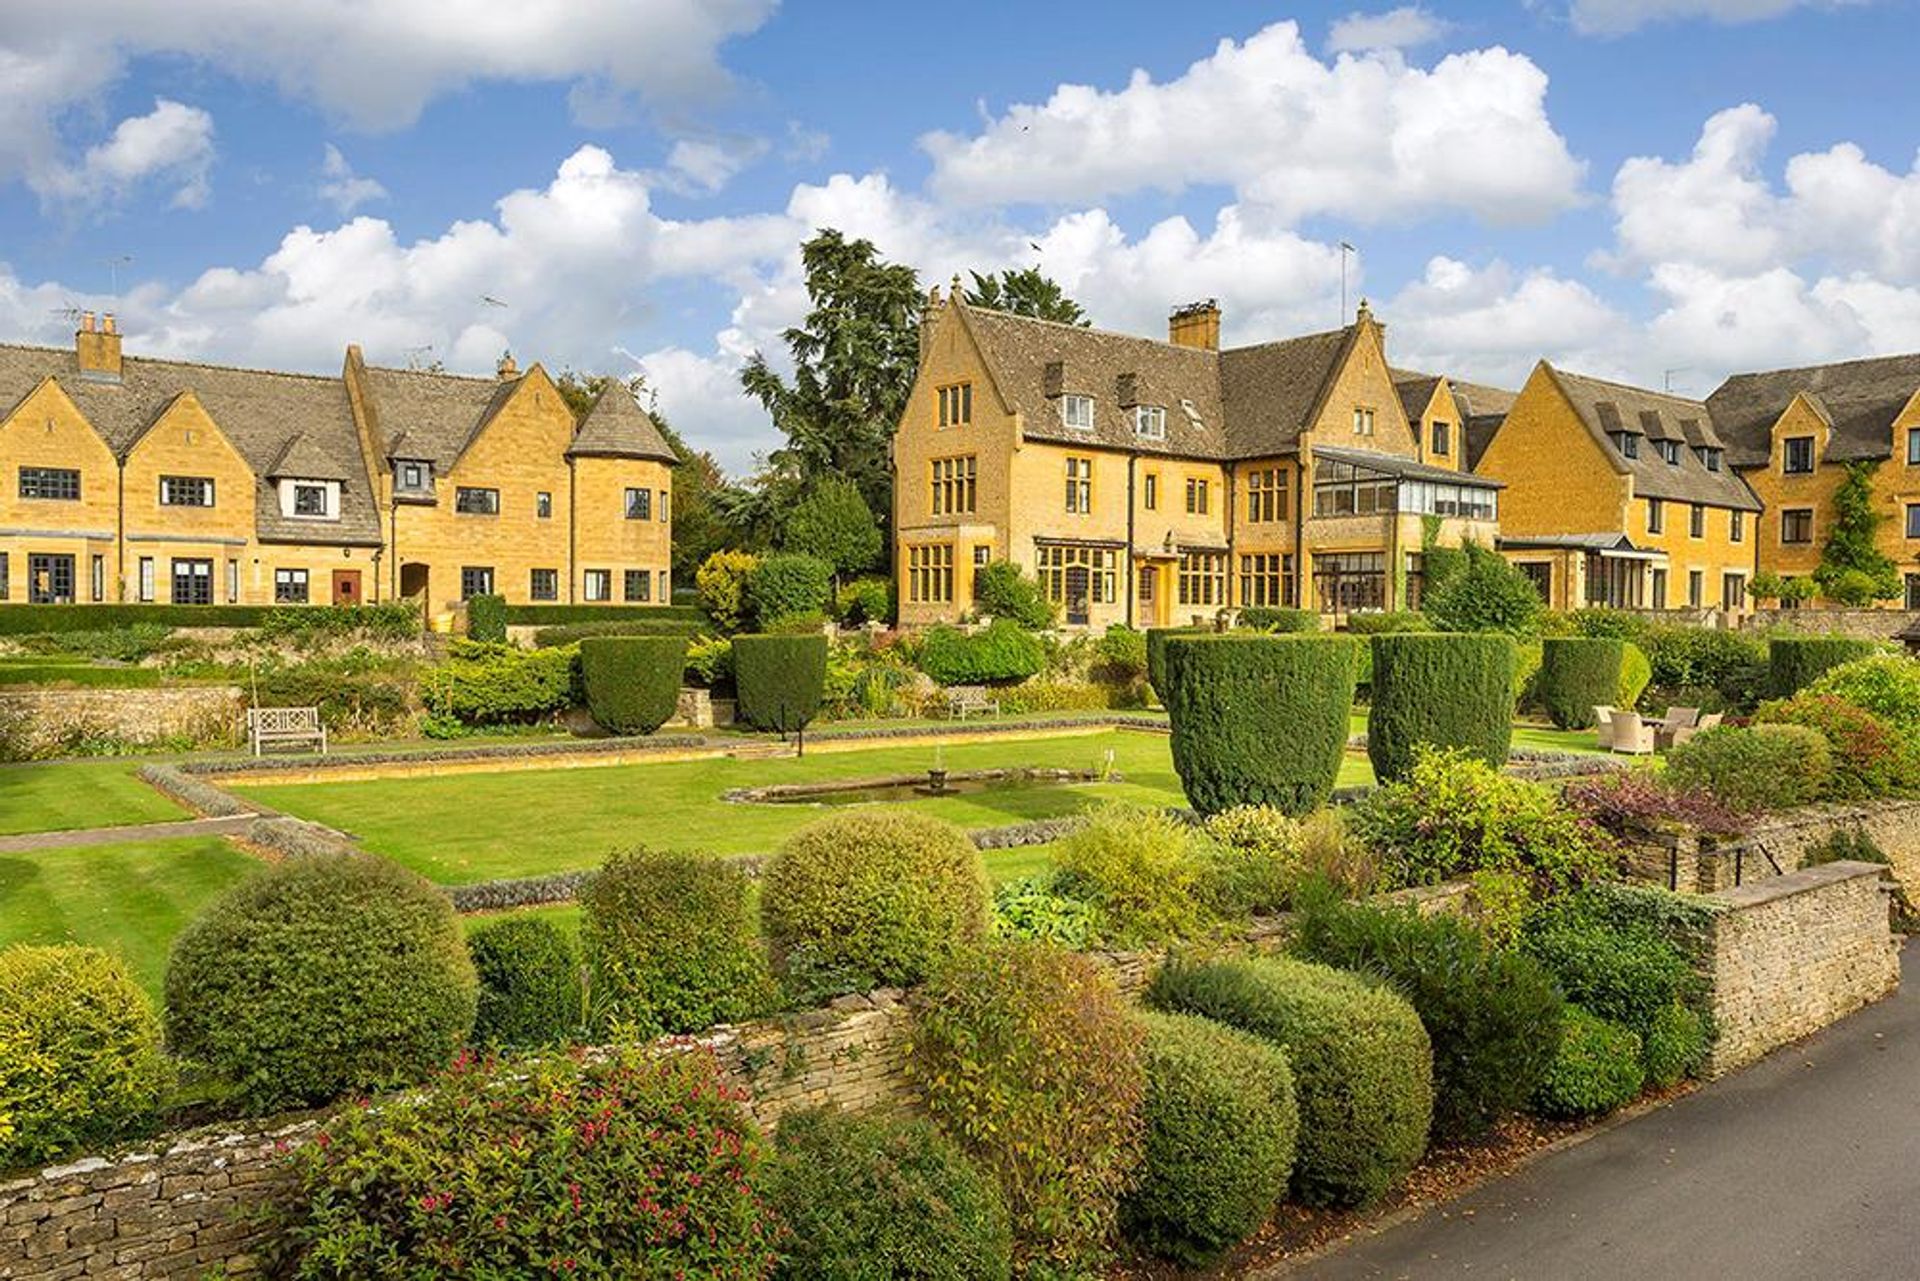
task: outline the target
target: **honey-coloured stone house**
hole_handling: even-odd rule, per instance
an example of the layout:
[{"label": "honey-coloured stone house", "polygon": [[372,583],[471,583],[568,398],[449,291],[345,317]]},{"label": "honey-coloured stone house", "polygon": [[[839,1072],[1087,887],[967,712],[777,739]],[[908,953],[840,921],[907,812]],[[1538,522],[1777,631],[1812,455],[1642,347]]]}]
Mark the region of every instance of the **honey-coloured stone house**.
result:
[{"label": "honey-coloured stone house", "polygon": [[1465,426],[1447,378],[1393,370],[1387,361],[1385,328],[1362,302],[1353,324],[1325,333],[1221,350],[1219,308],[1210,301],[1174,310],[1165,341],[1039,320],[968,305],[957,291],[928,299],[918,375],[894,437],[896,568],[901,623],[916,626],[957,619],[972,610],[974,571],[1002,559],[1036,575],[1068,627],[1151,626],[1211,617],[1224,608],[1300,605],[1334,615],[1417,604],[1424,547],[1474,539],[1491,546],[1498,531],[1500,484],[1465,471]]},{"label": "honey-coloured stone house", "polygon": [[372,367],[350,346],[339,376],[319,376],[125,356],[115,319],[85,313],[71,349],[0,345],[0,603],[349,604],[408,598],[436,615],[483,591],[513,602],[669,604],[673,452],[629,391],[613,381],[579,419],[538,363],[523,372],[506,356],[493,379]]}]

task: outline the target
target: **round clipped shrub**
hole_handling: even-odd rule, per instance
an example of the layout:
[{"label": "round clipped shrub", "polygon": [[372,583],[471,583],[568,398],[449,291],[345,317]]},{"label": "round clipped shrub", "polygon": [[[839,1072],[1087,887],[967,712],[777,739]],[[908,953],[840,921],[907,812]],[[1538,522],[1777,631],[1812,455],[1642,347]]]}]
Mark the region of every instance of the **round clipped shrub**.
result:
[{"label": "round clipped shrub", "polygon": [[1098,1262],[1117,1219],[1119,1198],[1135,1176],[1141,1153],[1146,1075],[1141,1052],[1144,1032],[1110,977],[1090,958],[1037,942],[1005,942],[964,952],[915,996],[915,1028],[907,1070],[936,1123],[997,1178],[1006,1198],[1014,1231],[1016,1269],[1023,1274],[1085,1275]]},{"label": "round clipped shrub", "polygon": [[1434,1130],[1441,1137],[1458,1138],[1480,1135],[1504,1115],[1521,1108],[1546,1071],[1558,1043],[1563,1001],[1553,976],[1529,954],[1494,946],[1481,932],[1460,919],[1444,915],[1424,916],[1413,910],[1385,910],[1321,897],[1306,904],[1295,945],[1303,956],[1342,969],[1378,975],[1410,1001],[1432,1040],[1435,1099]]},{"label": "round clipped shrub", "polygon": [[1636,1098],[1645,1080],[1641,1037],[1630,1029],[1603,1019],[1573,1004],[1566,1009],[1561,1041],[1555,1055],[1533,1096],[1534,1111],[1551,1118],[1574,1118],[1604,1114]]},{"label": "round clipped shrub", "polygon": [[733,638],[732,650],[739,717],[755,728],[789,734],[817,717],[824,693],[829,645],[825,635],[743,635]]},{"label": "round clipped shrub", "polygon": [[1189,627],[1158,627],[1146,629],[1146,654],[1148,682],[1156,697],[1164,704],[1166,697],[1166,648],[1168,641],[1175,637],[1208,635],[1213,634],[1211,628]]},{"label": "round clipped shrub", "polygon": [[582,1031],[582,990],[579,964],[572,941],[550,921],[536,917],[510,917],[477,927],[468,935],[468,946],[480,984],[472,1039],[476,1045],[523,1048],[564,1042]]},{"label": "round clipped shrub", "polygon": [[684,636],[593,636],[580,641],[580,668],[589,710],[597,723],[618,734],[651,734],[675,715],[685,666],[686,644]]},{"label": "round clipped shrub", "polygon": [[1823,795],[1829,800],[1854,801],[1911,794],[1920,783],[1920,743],[1901,734],[1891,721],[1833,695],[1804,690],[1788,699],[1766,703],[1755,712],[1754,723],[1798,725],[1820,732],[1831,749],[1833,769]]},{"label": "round clipped shrub", "polygon": [[1416,1012],[1401,996],[1350,974],[1286,957],[1202,962],[1171,962],[1158,973],[1147,996],[1155,1008],[1198,1014],[1237,1027],[1285,1047],[1293,1073],[1301,1120],[1292,1187],[1295,1198],[1309,1205],[1362,1205],[1377,1199],[1409,1171],[1425,1151],[1434,1104],[1431,1044]]},{"label": "round clipped shrub", "polygon": [[592,984],[597,1020],[603,1025],[624,1025],[649,1033],[688,1033],[757,1015],[769,1004],[770,984],[760,949],[748,878],[738,864],[722,858],[685,853],[657,852],[644,847],[612,855],[581,891],[581,942]]},{"label": "round clipped shrub", "polygon": [[1586,729],[1595,725],[1595,707],[1616,705],[1621,692],[1621,676],[1625,655],[1625,642],[1611,637],[1550,637],[1543,639],[1541,665],[1537,678],[1538,696],[1553,723],[1561,729]]},{"label": "round clipped shrub", "polygon": [[1126,1234],[1146,1248],[1190,1266],[1205,1265],[1262,1226],[1286,1191],[1292,1168],[1299,1121],[1291,1070],[1282,1048],[1219,1023],[1191,1015],[1152,1013],[1144,1014],[1146,1079],[1144,1158],[1138,1182],[1122,1203],[1121,1215]]},{"label": "round clipped shrub", "polygon": [[1097,909],[1105,941],[1119,946],[1138,947],[1197,934],[1205,922],[1199,891],[1205,868],[1198,854],[1193,828],[1161,809],[1106,804],[1093,812],[1084,824],[1061,839],[1054,847],[1057,885]]},{"label": "round clipped shrub", "polygon": [[1628,709],[1635,707],[1652,679],[1652,666],[1648,655],[1639,645],[1631,641],[1624,641],[1622,647],[1622,661],[1617,689],[1613,706]]},{"label": "round clipped shrub", "polygon": [[1171,724],[1173,760],[1189,802],[1204,816],[1243,804],[1270,805],[1297,816],[1323,806],[1332,792],[1345,751],[1355,683],[1358,642],[1341,635],[1221,635],[1177,637],[1168,642],[1166,703]]},{"label": "round clipped shrub", "polygon": [[1045,664],[1045,647],[1039,638],[1010,620],[1001,619],[972,634],[950,626],[935,626],[923,636],[918,665],[932,680],[944,685],[993,683],[1023,680],[1038,673]]},{"label": "round clipped shrub", "polygon": [[48,1161],[80,1146],[108,1141],[151,1117],[171,1079],[171,1069],[161,1050],[160,1025],[145,995],[114,956],[90,947],[17,945],[0,951],[0,1170]]},{"label": "round clipped shrub", "polygon": [[1789,808],[1814,802],[1829,784],[1833,771],[1832,751],[1825,736],[1817,730],[1794,724],[1765,724],[1748,727],[1725,726],[1710,728],[1669,751],[1667,779],[1677,787],[1706,789],[1733,810],[1750,811]]},{"label": "round clipped shrub", "polygon": [[824,560],[800,553],[777,553],[762,558],[750,569],[746,582],[745,595],[756,625],[762,629],[774,629],[789,620],[825,613],[832,596],[833,566]]},{"label": "round clipped shrub", "polygon": [[983,938],[989,917],[990,893],[981,854],[963,832],[946,822],[920,814],[881,809],[846,812],[820,819],[790,836],[765,868],[761,914],[776,968],[796,995],[806,997],[920,983],[959,950]]},{"label": "round clipped shrub", "polygon": [[849,1114],[826,1107],[784,1114],[778,1132],[769,1201],[790,1233],[777,1275],[797,1281],[810,1278],[920,1278],[926,1281],[993,1281],[1011,1276],[1011,1231],[1005,1204],[997,1185],[929,1122],[906,1116]]},{"label": "round clipped shrub", "polygon": [[478,982],[448,897],[418,875],[370,853],[306,855],[265,867],[211,902],[175,939],[165,979],[165,1027],[170,1049],[229,1080],[249,1105],[261,1108],[324,1102],[344,1094],[410,1082],[446,1063],[473,1029]]},{"label": "round clipped shrub", "polygon": [[1494,766],[1505,764],[1511,744],[1513,641],[1500,634],[1406,633],[1373,635],[1372,699],[1368,717],[1368,753],[1377,778],[1384,783],[1402,778],[1412,766],[1416,744],[1425,743],[1444,748],[1459,748]]},{"label": "round clipped shrub", "polygon": [[655,1057],[644,1046],[617,1045],[594,1057],[559,1054],[492,1064],[466,1056],[426,1087],[383,1100],[378,1108],[344,1108],[290,1155],[294,1186],[277,1224],[283,1254],[270,1274],[313,1279],[347,1277],[766,1277],[774,1262],[780,1228],[765,1200],[765,1150],[740,1104],[741,1096],[705,1049]]},{"label": "round clipped shrub", "polygon": [[1251,606],[1242,609],[1238,616],[1238,626],[1248,630],[1279,634],[1312,632],[1320,630],[1318,613],[1304,609],[1263,606]]},{"label": "round clipped shrub", "polygon": [[1831,669],[1875,655],[1882,648],[1874,641],[1858,637],[1830,636],[1777,635],[1770,638],[1768,644],[1768,688],[1773,697],[1784,698],[1793,695]]},{"label": "round clipped shrub", "polygon": [[1707,1035],[1704,1020],[1697,1012],[1683,1005],[1672,1004],[1657,1013],[1643,1039],[1643,1059],[1647,1084],[1660,1089],[1670,1088],[1698,1068],[1707,1050]]}]

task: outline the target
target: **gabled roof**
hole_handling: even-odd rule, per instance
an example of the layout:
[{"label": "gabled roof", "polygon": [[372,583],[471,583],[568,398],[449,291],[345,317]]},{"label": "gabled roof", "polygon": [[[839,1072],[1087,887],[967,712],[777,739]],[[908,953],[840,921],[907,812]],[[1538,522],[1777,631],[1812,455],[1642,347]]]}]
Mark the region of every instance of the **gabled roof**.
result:
[{"label": "gabled roof", "polygon": [[1894,418],[1920,387],[1920,352],[1823,365],[1736,375],[1727,379],[1707,399],[1735,466],[1763,466],[1771,456],[1771,429],[1797,393],[1807,393],[1833,427],[1825,457],[1835,462],[1889,457],[1892,451],[1891,426]]},{"label": "gabled roof", "polygon": [[387,438],[383,444],[387,458],[399,457],[395,447],[404,440],[405,457],[430,461],[438,474],[445,475],[520,384],[519,378],[509,380],[367,366],[365,370],[366,393],[374,400],[379,423]]},{"label": "gabled roof", "polygon": [[347,482],[352,477],[339,460],[321,449],[307,433],[303,432],[290,438],[277,457],[264,474],[268,479],[277,480],[283,478]]},{"label": "gabled roof", "polygon": [[1296,451],[1301,434],[1311,426],[1358,335],[1357,327],[1352,327],[1221,352],[1221,377],[1228,424],[1228,446],[1232,457],[1255,457]]},{"label": "gabled roof", "polygon": [[1762,505],[1728,462],[1718,472],[1709,470],[1692,448],[1681,448],[1678,463],[1668,463],[1652,448],[1642,448],[1637,459],[1622,455],[1610,434],[1650,435],[1660,432],[1654,439],[1687,439],[1690,433],[1699,435],[1705,446],[1722,447],[1709,407],[1703,402],[1563,371],[1543,361],[1542,365],[1617,469],[1633,476],[1635,496],[1758,511]]},{"label": "gabled roof", "polygon": [[1442,380],[1442,376],[1398,369],[1389,369],[1390,376],[1400,397],[1404,411],[1410,423],[1418,422],[1430,403],[1437,387]]},{"label": "gabled roof", "polygon": [[[344,383],[338,378],[137,357],[124,357],[120,382],[82,377],[73,349],[0,344],[0,412],[9,412],[46,377],[51,376],[121,458],[178,397],[191,391],[256,476],[256,529],[262,539],[372,545],[379,542],[378,517],[367,489],[366,472]],[[337,522],[292,521],[282,516],[269,474],[296,437],[305,437],[313,456],[326,460],[326,469],[344,481],[341,519]]]},{"label": "gabled roof", "polygon": [[[1463,463],[1466,470],[1474,470],[1502,424],[1518,393],[1489,385],[1462,381],[1446,375],[1448,386],[1461,420],[1459,427],[1465,453]],[[1431,398],[1434,388],[1443,376],[1398,368],[1390,370],[1410,422],[1416,420]]]},{"label": "gabled roof", "polygon": [[652,419],[639,404],[629,388],[615,379],[609,378],[583,418],[567,452],[569,456],[615,457],[658,460],[672,464],[679,461]]}]

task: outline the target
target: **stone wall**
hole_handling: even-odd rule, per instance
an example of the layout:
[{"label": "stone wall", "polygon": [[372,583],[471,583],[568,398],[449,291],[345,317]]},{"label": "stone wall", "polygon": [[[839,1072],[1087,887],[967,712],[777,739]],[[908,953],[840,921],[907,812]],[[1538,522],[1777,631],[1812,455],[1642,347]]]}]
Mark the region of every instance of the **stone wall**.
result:
[{"label": "stone wall", "polygon": [[1629,873],[1638,879],[1686,893],[1707,894],[1797,871],[1814,850],[1842,831],[1861,830],[1890,858],[1895,876],[1910,895],[1920,895],[1920,799],[1891,799],[1849,804],[1815,805],[1757,819],[1745,834],[1735,839],[1714,841],[1682,829],[1642,834],[1628,843]]},{"label": "stone wall", "polygon": [[1794,872],[1710,895],[1716,913],[1702,959],[1710,981],[1712,1009],[1718,1032],[1706,1073],[1716,1077],[1752,1062],[1776,1048],[1813,1033],[1894,990],[1900,980],[1897,942],[1890,928],[1886,886],[1880,866],[1854,862],[1840,862]]},{"label": "stone wall", "polygon": [[189,687],[133,689],[63,688],[10,689],[0,692],[0,721],[21,726],[27,751],[55,750],[68,736],[111,737],[142,745],[183,737],[204,745],[235,744],[244,736],[244,693],[238,686],[193,686]]},{"label": "stone wall", "polygon": [[1909,626],[1920,621],[1920,611],[1881,609],[1802,608],[1792,610],[1770,609],[1755,610],[1743,619],[1742,626],[1745,630],[1765,631],[1777,628],[1812,633],[1837,633],[1880,640],[1890,639]]}]

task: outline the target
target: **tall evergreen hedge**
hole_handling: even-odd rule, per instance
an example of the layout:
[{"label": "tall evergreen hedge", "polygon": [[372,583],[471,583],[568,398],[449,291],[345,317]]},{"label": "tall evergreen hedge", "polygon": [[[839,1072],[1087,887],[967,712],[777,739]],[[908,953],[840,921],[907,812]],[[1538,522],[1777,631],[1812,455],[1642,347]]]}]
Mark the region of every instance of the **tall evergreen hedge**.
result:
[{"label": "tall evergreen hedge", "polygon": [[1506,762],[1511,744],[1513,641],[1500,634],[1398,633],[1372,636],[1372,697],[1368,720],[1368,754],[1379,782],[1395,782],[1410,769],[1416,745],[1426,743],[1445,748],[1461,748],[1497,767]]},{"label": "tall evergreen hedge", "polygon": [[684,670],[686,643],[683,637],[657,636],[601,636],[582,639],[579,651],[580,667],[589,710],[598,724],[618,734],[651,734],[675,714]]},{"label": "tall evergreen hedge", "polygon": [[1171,721],[1173,761],[1191,805],[1204,815],[1243,805],[1271,805],[1294,815],[1308,812],[1326,803],[1336,781],[1348,738],[1348,719],[1355,687],[1358,644],[1349,636],[1324,634],[1268,635],[1176,636],[1167,643],[1165,700]]},{"label": "tall evergreen hedge", "polygon": [[733,652],[739,717],[755,728],[786,733],[798,730],[817,716],[823,697],[829,644],[824,634],[774,635],[747,634],[733,638]]},{"label": "tall evergreen hedge", "polygon": [[479,594],[467,599],[467,635],[470,640],[497,643],[506,641],[507,635],[507,608],[504,596],[496,594]]},{"label": "tall evergreen hedge", "polygon": [[1616,705],[1619,695],[1626,645],[1617,638],[1585,637],[1552,637],[1544,640],[1538,683],[1540,698],[1554,724],[1563,729],[1585,729],[1595,725],[1594,707]]},{"label": "tall evergreen hedge", "polygon": [[1166,648],[1168,641],[1175,637],[1209,635],[1213,634],[1212,628],[1188,627],[1159,627],[1147,629],[1145,633],[1147,650],[1147,669],[1148,682],[1155,695],[1164,705],[1166,698]]},{"label": "tall evergreen hedge", "polygon": [[1768,646],[1769,690],[1774,697],[1789,698],[1831,668],[1876,654],[1880,647],[1874,642],[1860,637],[1836,636],[1777,636],[1770,638]]}]

